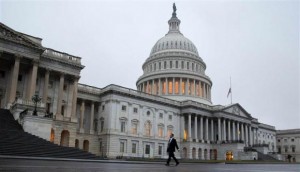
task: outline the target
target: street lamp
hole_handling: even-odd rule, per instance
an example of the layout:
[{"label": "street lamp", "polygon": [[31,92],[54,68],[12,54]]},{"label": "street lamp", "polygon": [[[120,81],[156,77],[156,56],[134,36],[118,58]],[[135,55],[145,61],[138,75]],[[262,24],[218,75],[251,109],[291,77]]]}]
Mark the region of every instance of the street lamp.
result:
[{"label": "street lamp", "polygon": [[37,102],[38,104],[41,100],[41,98],[37,95],[39,94],[34,94],[36,95],[32,96],[32,100],[35,106],[35,108],[34,106],[33,116],[37,116],[37,109],[36,111],[37,107]]}]

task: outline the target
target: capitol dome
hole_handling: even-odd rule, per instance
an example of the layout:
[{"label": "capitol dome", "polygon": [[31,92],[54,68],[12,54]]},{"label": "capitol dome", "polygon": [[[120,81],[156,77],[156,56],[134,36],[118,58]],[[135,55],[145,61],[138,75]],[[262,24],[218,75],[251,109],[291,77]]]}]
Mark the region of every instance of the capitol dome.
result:
[{"label": "capitol dome", "polygon": [[190,100],[211,105],[211,92],[212,82],[209,77],[205,73],[206,65],[198,53],[196,46],[187,38],[181,33],[179,28],[181,22],[177,17],[175,4],[174,3],[172,17],[168,22],[169,26],[169,30],[167,34],[156,42],[151,51],[149,56],[146,60],[142,67],[144,72],[137,82],[137,90],[147,93],[161,96],[180,101]]}]

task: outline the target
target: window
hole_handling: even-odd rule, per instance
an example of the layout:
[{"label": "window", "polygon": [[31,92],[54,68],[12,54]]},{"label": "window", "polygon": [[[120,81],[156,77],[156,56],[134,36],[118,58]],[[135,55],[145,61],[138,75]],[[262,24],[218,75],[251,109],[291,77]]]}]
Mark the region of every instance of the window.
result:
[{"label": "window", "polygon": [[291,142],[294,142],[294,139],[291,139]]},{"label": "window", "polygon": [[124,142],[120,142],[120,152],[123,153],[124,153],[125,143]]},{"label": "window", "polygon": [[64,84],[63,89],[65,92],[67,89],[67,84]]},{"label": "window", "polygon": [[169,120],[172,120],[172,115],[169,115]]},{"label": "window", "polygon": [[192,63],[192,71],[194,71],[194,63]]},{"label": "window", "polygon": [[170,68],[173,68],[173,64],[171,60],[170,63]]},{"label": "window", "polygon": [[159,69],[161,69],[161,62],[159,62]]},{"label": "window", "polygon": [[175,66],[176,64],[176,68],[178,68],[178,62],[177,60]]},{"label": "window", "polygon": [[292,152],[295,152],[295,146],[292,147]]},{"label": "window", "polygon": [[281,147],[278,147],[278,153],[281,154]]},{"label": "window", "polygon": [[150,154],[150,145],[146,145],[145,150],[145,154]]},{"label": "window", "polygon": [[138,113],[138,109],[136,108],[133,109],[134,113]]},{"label": "window", "polygon": [[152,63],[150,66],[150,71],[152,71]]},{"label": "window", "polygon": [[21,83],[22,79],[22,75],[18,75],[18,81],[20,81]]},{"label": "window", "polygon": [[189,62],[187,62],[187,69],[189,69]]},{"label": "window", "polygon": [[164,69],[166,69],[167,63],[168,62],[164,61]]},{"label": "window", "polygon": [[1,78],[5,78],[5,71],[0,70],[2,71],[0,71],[0,76]]},{"label": "window", "polygon": [[103,132],[104,128],[104,120],[103,118],[100,122],[100,132]]},{"label": "window", "polygon": [[158,148],[158,155],[162,155],[162,148],[164,148],[160,145]]},{"label": "window", "polygon": [[105,109],[105,105],[102,105],[102,111],[106,110]]},{"label": "window", "polygon": [[99,152],[103,152],[103,144],[101,140],[99,143]]},{"label": "window", "polygon": [[151,134],[151,125],[150,121],[147,121],[145,124],[145,136],[150,136]]},{"label": "window", "polygon": [[136,153],[136,149],[137,145],[136,143],[132,143],[132,153],[136,154],[134,153]]},{"label": "window", "polygon": [[181,68],[184,69],[184,61],[181,61]]},{"label": "window", "polygon": [[288,147],[285,147],[285,152],[288,152]]},{"label": "window", "polygon": [[280,142],[280,139],[278,139],[278,142]]},{"label": "window", "polygon": [[169,137],[173,132],[173,125],[172,127],[171,125],[167,127],[167,133]]},{"label": "window", "polygon": [[126,106],[124,104],[122,107],[122,111],[126,111]]},{"label": "window", "polygon": [[61,115],[64,116],[65,106],[63,104],[61,107]]},{"label": "window", "polygon": [[131,133],[136,135],[137,133],[137,129],[138,123],[136,121],[132,122],[132,123],[131,127],[132,125],[131,132]]},{"label": "window", "polygon": [[147,111],[147,116],[150,116],[150,111]]},{"label": "window", "polygon": [[154,72],[156,69],[156,63],[154,63]]},{"label": "window", "polygon": [[125,131],[125,125],[126,125],[125,121],[121,121],[121,132],[124,133]]},{"label": "window", "polygon": [[164,126],[160,125],[158,127],[158,137],[163,137],[163,127]]},{"label": "window", "polygon": [[287,139],[284,139],[284,142],[287,142]]},{"label": "window", "polygon": [[159,118],[163,118],[163,113],[159,113]]}]

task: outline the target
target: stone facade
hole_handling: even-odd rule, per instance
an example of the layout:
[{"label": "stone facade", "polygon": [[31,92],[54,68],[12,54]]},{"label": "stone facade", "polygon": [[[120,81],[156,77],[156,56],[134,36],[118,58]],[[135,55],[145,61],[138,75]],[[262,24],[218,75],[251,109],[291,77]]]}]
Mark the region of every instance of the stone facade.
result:
[{"label": "stone facade", "polygon": [[[109,85],[103,88],[98,88],[78,83],[80,76],[80,71],[85,67],[80,63],[82,58],[41,46],[42,39],[20,33],[0,23],[0,102],[1,108],[10,108],[16,119],[20,121],[26,131],[63,146],[70,146],[89,151],[95,154],[112,158],[122,157],[166,158],[167,141],[170,133],[174,133],[175,137],[178,141],[181,151],[176,153],[178,157],[190,159],[229,159],[252,159],[256,154],[245,153],[243,148],[263,145],[267,144],[267,152],[276,152],[276,134],[275,127],[260,123],[257,119],[253,117],[238,103],[227,106],[215,105],[211,104],[211,92],[212,82],[205,72],[206,66],[203,60],[199,56],[195,45],[181,34],[179,30],[180,21],[174,11],[169,23],[169,31],[167,35],[158,41],[152,49],[150,56],[143,65],[144,74],[137,80],[137,90],[130,89],[115,85]],[[42,100],[35,104],[31,98],[36,93]],[[36,107],[38,116],[33,116],[33,112]]]},{"label": "stone facade", "polygon": [[300,162],[300,129],[290,129],[288,130],[277,130],[277,149],[279,153],[283,155],[283,159],[286,161],[289,161],[288,156],[289,154],[291,157],[290,161],[293,162]]}]

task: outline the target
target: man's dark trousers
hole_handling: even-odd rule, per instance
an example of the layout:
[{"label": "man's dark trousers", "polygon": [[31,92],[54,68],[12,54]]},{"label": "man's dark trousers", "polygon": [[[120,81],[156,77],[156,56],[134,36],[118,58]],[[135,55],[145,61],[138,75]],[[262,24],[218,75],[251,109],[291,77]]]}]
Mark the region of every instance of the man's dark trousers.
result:
[{"label": "man's dark trousers", "polygon": [[169,164],[172,157],[175,161],[177,165],[179,163],[175,156],[174,157],[174,152],[167,152],[169,153],[169,157],[167,161],[167,164]]}]

